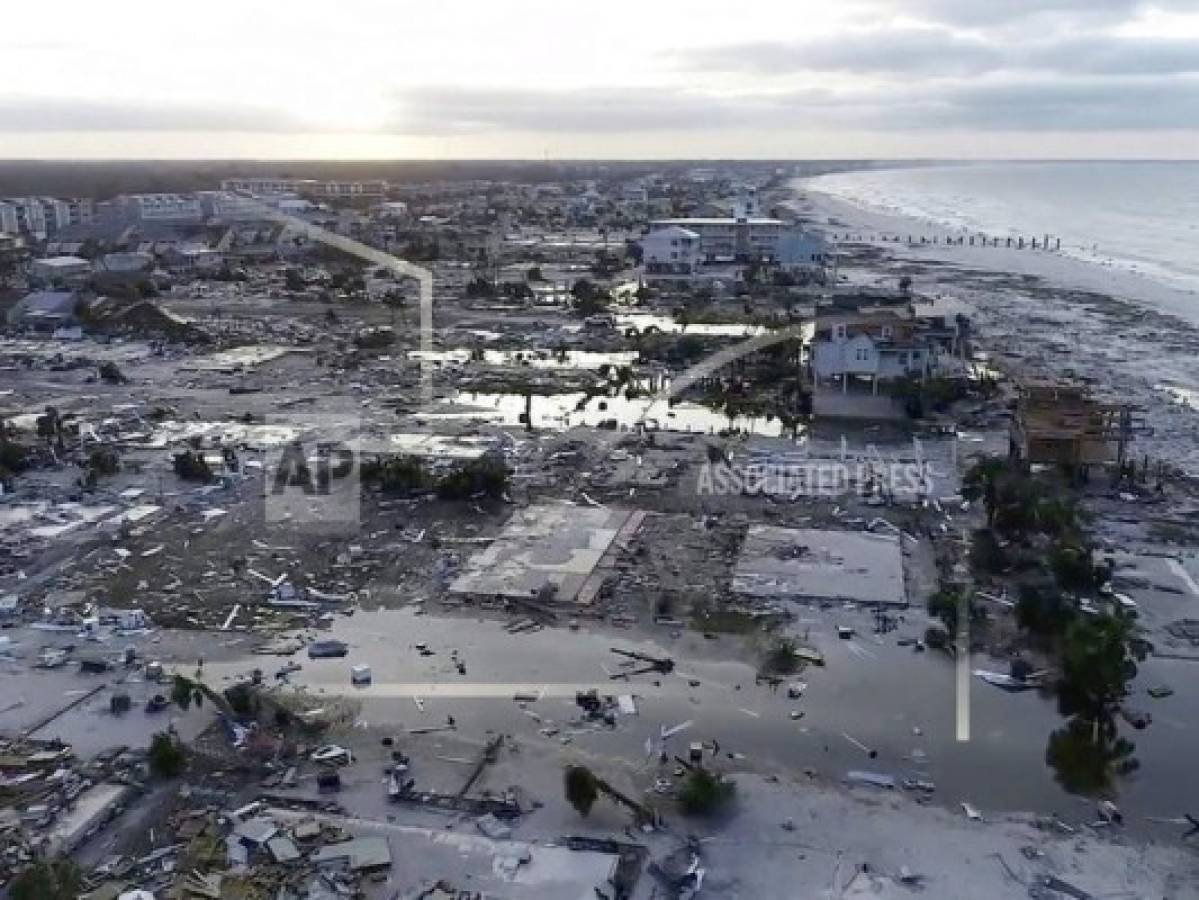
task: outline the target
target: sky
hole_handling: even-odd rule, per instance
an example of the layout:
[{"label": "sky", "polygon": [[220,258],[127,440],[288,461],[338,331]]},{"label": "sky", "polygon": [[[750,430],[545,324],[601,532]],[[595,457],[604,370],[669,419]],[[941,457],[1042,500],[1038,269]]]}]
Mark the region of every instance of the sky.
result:
[{"label": "sky", "polygon": [[423,0],[288,0],[207,0],[201,2],[59,0],[55,3],[6,4],[0,16],[0,158],[909,158],[1199,158],[1199,0],[635,0]]}]

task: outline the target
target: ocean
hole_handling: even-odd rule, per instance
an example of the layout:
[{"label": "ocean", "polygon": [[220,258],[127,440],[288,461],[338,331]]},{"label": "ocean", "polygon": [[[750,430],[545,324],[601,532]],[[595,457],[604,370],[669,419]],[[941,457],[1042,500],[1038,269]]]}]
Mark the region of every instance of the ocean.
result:
[{"label": "ocean", "polygon": [[856,171],[819,176],[805,181],[808,187],[874,210],[919,219],[951,230],[997,237],[1061,237],[1061,252],[1133,271],[1182,290],[1199,291],[1199,162],[1090,161],[1086,162],[1020,162],[952,164]]}]

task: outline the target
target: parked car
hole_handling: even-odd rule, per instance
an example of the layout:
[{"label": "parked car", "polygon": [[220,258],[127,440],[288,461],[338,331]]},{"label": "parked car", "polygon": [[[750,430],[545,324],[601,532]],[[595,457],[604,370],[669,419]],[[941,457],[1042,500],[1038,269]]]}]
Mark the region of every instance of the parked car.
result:
[{"label": "parked car", "polygon": [[312,659],[325,658],[338,658],[348,656],[349,646],[343,642],[331,638],[314,642],[307,647],[308,657]]},{"label": "parked car", "polygon": [[310,759],[314,762],[325,765],[339,766],[350,765],[353,761],[353,756],[350,750],[335,744],[331,744],[320,747],[311,754]]}]

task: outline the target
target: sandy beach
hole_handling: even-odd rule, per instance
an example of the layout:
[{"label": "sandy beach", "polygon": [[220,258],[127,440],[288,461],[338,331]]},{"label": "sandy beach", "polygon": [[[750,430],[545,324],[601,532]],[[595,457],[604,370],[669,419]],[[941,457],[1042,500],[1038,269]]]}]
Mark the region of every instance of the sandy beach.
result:
[{"label": "sandy beach", "polygon": [[[957,238],[963,233],[931,222],[859,206],[833,194],[813,189],[805,182],[798,182],[801,198],[795,208],[828,232],[852,236],[853,240],[888,247],[897,257],[923,261],[936,260],[960,267],[1034,277],[1061,288],[1096,292],[1149,307],[1158,312],[1178,317],[1193,326],[1199,326],[1199,292],[1173,286],[1146,274],[1128,269],[1106,257],[1084,258],[1065,252],[1047,252],[1003,246],[944,245],[945,237]],[[907,245],[907,236],[937,238],[941,243]]]}]

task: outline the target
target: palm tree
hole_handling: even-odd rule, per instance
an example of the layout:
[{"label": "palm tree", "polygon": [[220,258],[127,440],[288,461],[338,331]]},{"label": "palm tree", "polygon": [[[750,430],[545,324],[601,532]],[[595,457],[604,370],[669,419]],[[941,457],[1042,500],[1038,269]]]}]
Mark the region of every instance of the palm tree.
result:
[{"label": "palm tree", "polygon": [[599,796],[598,780],[590,770],[583,766],[568,766],[565,771],[565,790],[566,798],[581,816],[586,817]]}]

